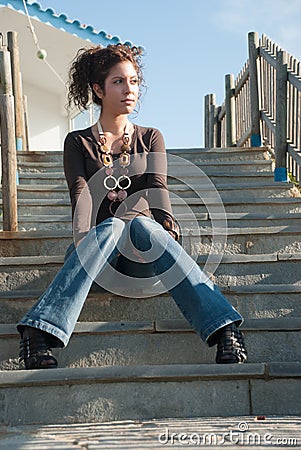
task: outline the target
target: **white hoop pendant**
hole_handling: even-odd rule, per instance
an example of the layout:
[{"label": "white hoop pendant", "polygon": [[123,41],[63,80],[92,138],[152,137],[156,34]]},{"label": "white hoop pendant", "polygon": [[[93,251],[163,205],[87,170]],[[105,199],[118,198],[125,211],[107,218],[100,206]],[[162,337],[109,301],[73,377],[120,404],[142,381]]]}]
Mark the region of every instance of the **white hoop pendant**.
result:
[{"label": "white hoop pendant", "polygon": [[[119,186],[118,182],[119,178],[118,181],[114,176],[110,175],[105,178],[103,183],[105,188],[108,190],[115,190],[117,186]],[[110,179],[114,181],[114,185],[112,186],[108,186],[108,184],[107,184],[109,180]]]},{"label": "white hoop pendant", "polygon": [[[131,180],[128,176],[124,175],[122,175],[118,178],[117,183],[117,187],[118,185],[119,189],[125,190],[128,189],[131,185]],[[121,185],[121,183],[123,180],[127,181],[127,184],[124,186]]]}]

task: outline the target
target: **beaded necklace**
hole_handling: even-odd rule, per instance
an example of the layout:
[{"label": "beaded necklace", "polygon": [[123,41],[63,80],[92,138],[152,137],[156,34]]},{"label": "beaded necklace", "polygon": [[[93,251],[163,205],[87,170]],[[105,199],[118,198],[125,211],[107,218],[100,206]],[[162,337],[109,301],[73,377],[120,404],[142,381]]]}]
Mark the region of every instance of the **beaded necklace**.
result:
[{"label": "beaded necklace", "polygon": [[[111,202],[109,209],[113,215],[112,207],[115,202],[121,202],[127,198],[127,194],[126,190],[131,186],[131,180],[128,176],[128,167],[130,164],[130,152],[131,148],[129,144],[130,142],[130,137],[128,131],[128,123],[126,124],[122,138],[121,154],[120,154],[118,159],[120,168],[120,175],[117,179],[114,175],[114,169],[113,167],[114,163],[111,150],[107,146],[107,141],[100,123],[98,120],[97,125],[99,136],[99,143],[102,154],[102,162],[105,168],[106,176],[103,183],[105,188],[109,191],[107,197]],[[116,192],[116,188],[120,188],[118,192]]]}]

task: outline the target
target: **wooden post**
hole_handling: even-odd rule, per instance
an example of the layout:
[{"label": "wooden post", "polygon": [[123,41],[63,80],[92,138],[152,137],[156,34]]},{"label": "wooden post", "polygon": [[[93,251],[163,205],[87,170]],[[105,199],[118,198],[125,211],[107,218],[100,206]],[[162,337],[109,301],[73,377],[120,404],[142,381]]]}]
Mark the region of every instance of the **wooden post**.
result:
[{"label": "wooden post", "polygon": [[274,177],[275,181],[288,181],[287,176],[286,158],[287,156],[287,75],[287,53],[281,50],[277,52],[276,69],[276,121],[275,144],[275,168]]},{"label": "wooden post", "polygon": [[215,108],[216,108],[215,104],[216,102],[216,98],[215,94],[211,94],[211,102],[209,106],[209,140],[208,144],[209,148],[214,148],[215,146]]},{"label": "wooden post", "polygon": [[209,122],[209,127],[210,131],[209,138],[209,148],[214,148],[215,146],[215,105],[213,104],[214,105],[210,105]]},{"label": "wooden post", "polygon": [[21,79],[20,64],[19,57],[18,36],[17,32],[11,31],[7,33],[7,37],[8,49],[10,51],[11,59],[11,69],[12,75],[13,91],[15,106],[15,122],[16,142],[16,146],[17,150],[25,150],[25,137],[24,116],[23,99]]},{"label": "wooden post", "polygon": [[258,33],[254,32],[250,32],[248,35],[249,59],[250,88],[250,98],[251,120],[251,147],[260,147],[262,144],[260,128],[260,107],[259,103],[258,70],[258,54],[259,42]]},{"label": "wooden post", "polygon": [[29,141],[28,122],[28,111],[27,100],[27,96],[25,95],[23,95],[23,99],[24,117],[25,137],[25,150],[28,151],[29,151]]},{"label": "wooden post", "polygon": [[15,139],[14,112],[14,99],[12,93],[12,85],[11,68],[10,53],[3,47],[0,51],[0,111],[1,133],[2,172],[2,192],[3,214],[3,231],[18,231],[17,206],[17,188],[16,184],[17,162]]},{"label": "wooden post", "polygon": [[209,133],[209,120],[208,116],[209,108],[209,94],[207,94],[204,98],[204,147],[207,148],[208,148]]},{"label": "wooden post", "polygon": [[210,119],[210,107],[213,103],[214,102],[215,104],[215,94],[208,94],[205,96],[204,107],[204,130],[205,144],[205,148],[211,147],[210,146]]},{"label": "wooden post", "polygon": [[227,147],[236,146],[236,135],[235,112],[235,93],[234,74],[227,74],[225,77],[225,98],[226,120],[226,143]]},{"label": "wooden post", "polygon": [[219,147],[219,149],[222,145],[222,130],[221,121],[219,120],[219,116],[222,109],[222,107],[220,106],[217,107],[216,116],[216,147]]}]

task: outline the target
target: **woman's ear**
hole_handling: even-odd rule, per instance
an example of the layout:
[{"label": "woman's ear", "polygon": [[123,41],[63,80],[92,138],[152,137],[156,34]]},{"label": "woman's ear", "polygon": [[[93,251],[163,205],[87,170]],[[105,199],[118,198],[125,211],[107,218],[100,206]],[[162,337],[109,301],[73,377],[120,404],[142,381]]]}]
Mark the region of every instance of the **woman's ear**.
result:
[{"label": "woman's ear", "polygon": [[92,86],[94,92],[96,96],[100,99],[102,99],[103,95],[103,90],[101,89],[99,84],[98,83],[94,83]]}]

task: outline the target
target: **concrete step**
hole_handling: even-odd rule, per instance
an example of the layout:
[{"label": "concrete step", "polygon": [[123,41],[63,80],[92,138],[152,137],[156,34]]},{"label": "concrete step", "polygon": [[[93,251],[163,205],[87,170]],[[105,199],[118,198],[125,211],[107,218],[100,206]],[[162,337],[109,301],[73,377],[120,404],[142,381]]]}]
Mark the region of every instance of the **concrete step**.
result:
[{"label": "concrete step", "polygon": [[[233,285],[268,284],[288,284],[301,285],[301,254],[280,253],[278,254],[260,254],[250,255],[246,254],[224,255],[220,263],[220,255],[211,255],[210,264],[207,260],[207,256],[197,256],[197,262],[203,268],[206,262],[206,269],[209,273],[214,270],[213,281],[218,285],[222,287]],[[5,292],[18,289],[46,289],[47,287],[63,264],[63,256],[26,256],[24,257],[10,257],[0,258],[0,292]],[[115,287],[117,290],[117,283]],[[122,292],[122,286],[120,288]]]},{"label": "concrete step", "polygon": [[[72,232],[72,227],[71,214],[66,215],[45,215],[39,216],[35,215],[31,216],[26,216],[18,215],[18,229],[22,232],[48,231],[59,231],[59,230]],[[0,229],[2,228],[0,222]]]},{"label": "concrete step", "polygon": [[215,227],[213,222],[210,227],[202,226],[198,229],[187,230],[183,229],[183,246],[187,252],[192,255],[203,255],[211,253],[222,253],[223,251],[227,254],[248,254],[253,255],[257,254],[300,253],[301,249],[300,234],[301,230],[298,226],[262,226],[254,227],[242,226],[223,228],[218,228],[218,221]]},{"label": "concrete step", "polygon": [[63,264],[63,257],[51,256],[46,257],[40,256],[35,256],[33,257],[22,257],[0,258],[0,290],[6,292],[15,289],[45,289],[49,284]]},{"label": "concrete step", "polygon": [[[189,228],[187,222],[179,220],[181,228],[181,236],[180,241],[187,252],[192,255],[199,254],[219,253],[234,254],[240,253],[247,254],[256,254],[285,252],[296,253],[301,252],[301,243],[300,239],[301,229],[301,219],[288,219],[286,225],[268,226],[269,220],[262,221],[262,226],[248,226],[249,221],[240,219],[241,226],[232,227],[229,219],[227,228],[219,228],[219,221],[199,220],[199,228]],[[30,231],[21,231],[13,233],[7,232],[0,232],[0,256],[47,256],[64,255],[67,247],[72,241],[72,230],[70,218],[62,216],[24,217],[19,217],[19,229],[25,228]]]},{"label": "concrete step", "polygon": [[[226,213],[232,212],[247,213],[270,214],[301,213],[301,199],[294,197],[263,197],[263,191],[256,197],[250,199],[249,195],[241,192],[240,197],[223,199],[223,207]],[[180,214],[187,213],[187,208],[188,206],[193,213],[200,213],[209,212],[209,214],[217,213],[219,214],[223,212],[220,203],[214,197],[202,200],[201,198],[185,198],[185,202],[183,206],[183,199],[171,197],[171,202],[173,210],[175,215]]]},{"label": "concrete step", "polygon": [[[274,234],[285,233],[283,234],[291,233],[292,235],[299,232],[301,223],[301,217],[298,217],[298,214],[274,215],[265,215],[230,213],[226,215],[212,214],[212,219],[208,220],[204,218],[209,215],[207,213],[193,215],[191,218],[177,213],[176,220],[178,221],[182,235],[206,235],[214,228],[215,232],[222,226],[222,234],[224,234],[226,229],[227,234],[240,234],[253,233],[257,234],[266,233]],[[27,215],[18,215],[19,229],[23,231],[22,227],[28,228],[47,229],[47,223],[51,229],[51,223],[55,222],[59,225],[60,222],[64,222],[67,228],[71,230],[71,215],[35,215],[31,216]],[[241,231],[237,231],[238,227]]]},{"label": "concrete step", "polygon": [[64,174],[63,165],[63,161],[59,161],[55,162],[56,161],[46,162],[24,161],[22,162],[18,162],[18,169],[19,175],[28,174],[40,174],[44,173],[46,174],[56,172],[63,174]]},{"label": "concrete step", "polygon": [[[284,214],[278,219],[276,214],[269,214],[270,220],[255,214],[241,213],[230,213],[226,215],[228,216],[227,224],[228,228],[242,228],[242,235],[247,224],[247,222],[250,228],[268,228],[269,226],[274,229],[279,229],[279,232],[296,228],[298,229],[300,225],[300,217],[296,214]],[[72,228],[71,223],[71,214],[67,215],[60,214],[56,215],[20,215],[19,213],[18,218],[19,232],[32,232],[39,231],[47,233],[51,231],[56,232],[60,230],[71,233]],[[194,213],[191,218],[186,216],[183,219],[183,214],[177,214],[176,218],[182,229],[187,230],[198,225],[201,229],[209,227],[213,224],[214,227],[219,224],[222,219],[224,224],[225,223],[220,214],[220,221],[217,217],[213,222],[200,219],[196,216],[206,216],[206,213]],[[246,220],[240,218],[244,214]],[[271,233],[275,233],[275,231],[271,231]]]},{"label": "concrete step", "polygon": [[259,148],[237,148],[231,147],[229,148],[224,148],[202,149],[198,148],[180,149],[173,148],[171,149],[167,149],[167,154],[175,155],[188,160],[194,163],[218,161],[222,162],[237,161],[235,162],[246,161],[271,160],[271,155],[268,149],[263,147]]},{"label": "concrete step", "polygon": [[[270,197],[272,198],[263,197],[261,191],[261,195],[255,198],[251,198],[246,194],[236,198],[231,198],[223,200],[223,204],[218,203],[216,198],[206,199],[206,203],[200,198],[185,198],[184,204],[182,198],[171,198],[172,207],[175,215],[186,215],[192,211],[195,214],[204,214],[208,213],[211,215],[221,213],[225,210],[228,215],[230,213],[268,215],[283,215],[289,213],[301,213],[301,201],[300,197]],[[18,199],[18,211],[19,215],[33,216],[38,215],[70,215],[71,212],[70,199],[66,197],[63,199],[52,199],[48,198],[34,199]],[[0,207],[2,207],[2,201],[0,198]]]},{"label": "concrete step", "polygon": [[[169,184],[172,186],[180,182],[188,183],[188,185],[203,184],[208,185],[208,177],[214,185],[218,187],[218,186],[226,184],[246,184],[250,185],[259,183],[274,184],[274,176],[273,172],[260,172],[262,173],[251,172],[247,174],[243,172],[225,172],[216,174],[213,170],[206,174],[203,171],[201,174],[199,168],[193,173],[190,166],[187,166],[186,171],[184,167],[175,168],[171,170],[168,179]],[[50,172],[46,173],[21,173],[19,176],[20,185],[57,185],[67,186],[64,173],[60,172]]]},{"label": "concrete step", "polygon": [[[273,214],[252,212],[254,213],[240,212],[227,212],[226,215],[227,223],[230,228],[235,227],[240,227],[245,228],[246,226],[253,227],[264,227],[269,226],[274,227],[281,226],[286,227],[295,226],[299,226],[299,222],[301,218],[301,214],[297,213],[285,213],[283,214],[279,213]],[[207,215],[199,213],[200,214],[195,214],[195,217],[192,221],[188,214],[177,214],[177,220],[181,223],[188,227],[194,225],[196,219],[201,227],[206,220],[213,221],[224,220],[224,213],[216,213],[212,212],[211,215],[208,211]]]},{"label": "concrete step", "polygon": [[17,152],[17,160],[18,164],[29,163],[47,163],[51,164],[54,163],[58,163],[63,164],[63,152],[61,151],[19,151],[21,152]]},{"label": "concrete step", "polygon": [[[71,224],[68,230],[43,230],[11,232],[0,232],[0,256],[4,257],[7,256],[31,256],[46,255],[51,256],[60,255],[64,255],[67,248],[73,240],[72,235]],[[33,227],[37,224],[36,220],[30,219]],[[23,224],[19,222],[19,228],[20,230]],[[57,216],[54,217],[58,220]]]},{"label": "concrete step", "polygon": [[232,174],[245,174],[246,177],[249,174],[257,174],[268,173],[272,174],[274,171],[274,164],[271,159],[267,160],[263,159],[255,160],[223,161],[224,160],[199,161],[195,163],[179,156],[168,158],[168,174],[172,175],[189,175],[192,173],[196,175],[197,173],[201,175],[203,173],[209,176]]},{"label": "concrete step", "polygon": [[54,199],[65,200],[69,199],[69,194],[67,186],[63,185],[53,184],[55,185],[18,185],[17,190],[18,199],[32,199],[30,198],[37,199]]},{"label": "concrete step", "polygon": [[[273,164],[272,160],[267,160],[263,159],[261,160],[224,161],[200,162],[195,164],[200,170],[209,175],[224,173],[240,172],[247,173],[251,173],[253,170],[255,173],[268,172],[273,171]],[[29,162],[18,163],[18,170],[20,174],[29,173],[48,173],[57,172],[64,173],[63,164],[59,162]],[[169,163],[169,171],[173,174],[181,174],[181,171],[191,170],[191,163],[181,159],[180,161],[170,160]]]},{"label": "concrete step", "polygon": [[205,185],[205,187],[209,184],[209,180],[218,188],[226,185],[248,185],[269,184],[274,185],[274,176],[273,172],[263,172],[259,173],[255,172],[250,172],[247,174],[244,172],[233,172],[215,173],[214,169],[211,171],[200,173],[199,169],[194,173],[189,166],[187,169],[187,174],[182,167],[177,170],[179,171],[173,170],[169,171],[168,182],[172,190],[180,182],[191,186],[198,185]]},{"label": "concrete step", "polygon": [[[235,161],[266,160],[270,160],[270,154],[267,148],[262,147],[260,148],[235,148],[231,147],[229,148],[221,148],[211,149],[199,148],[175,149],[177,148],[167,149],[167,154],[178,156],[194,162],[202,162],[215,160],[222,161]],[[27,152],[23,151],[17,153],[17,157],[18,163],[29,162],[51,162],[60,162],[62,165],[63,155],[63,151],[31,151]]]},{"label": "concrete step", "polygon": [[[83,307],[79,321],[84,322],[109,322],[154,321],[163,319],[183,319],[182,314],[169,293],[147,298],[129,298],[112,294],[100,288],[93,287]],[[301,285],[277,284],[253,284],[238,286],[234,285],[221,288],[223,293],[233,306],[239,310],[244,318],[253,319],[277,318],[281,317],[288,318],[301,317],[301,304],[300,300],[301,290]],[[4,292],[1,293],[0,300],[1,313],[0,324],[16,324],[44,292],[42,291],[24,289]]]},{"label": "concrete step", "polygon": [[[247,226],[255,228],[280,227],[284,230],[293,227],[300,228],[301,214],[269,214],[241,213],[237,213],[228,213],[226,214],[228,228],[246,228]],[[19,231],[26,231],[45,230],[46,233],[49,230],[69,230],[71,233],[71,211],[70,206],[66,206],[65,211],[69,210],[69,214],[64,215],[62,214],[49,214],[39,215],[35,214],[29,215],[18,214]],[[225,220],[225,214],[212,213],[211,219],[209,213],[199,213],[177,214],[176,218],[182,229],[186,230],[197,226],[203,228],[211,227],[212,223],[214,227]],[[40,208],[46,210],[46,205]],[[58,209],[64,207],[59,205]],[[55,206],[49,207],[52,210]],[[23,210],[29,211],[23,207]],[[19,205],[19,212],[21,208]]]},{"label": "concrete step", "polygon": [[21,186],[26,185],[52,185],[61,185],[67,187],[66,179],[64,173],[62,172],[50,172],[46,173],[20,173],[19,177],[19,181]]},{"label": "concrete step", "polygon": [[[223,201],[229,200],[238,199],[244,196],[250,199],[255,199],[264,193],[265,197],[292,197],[295,190],[290,183],[276,183],[270,184],[260,183],[253,185],[245,183],[246,184],[233,184],[221,185],[217,188],[207,185],[194,185],[190,188],[183,184],[169,185],[171,197],[178,196],[185,198],[194,198],[208,200],[212,198],[216,198],[216,190]],[[18,199],[56,199],[65,200],[69,199],[69,193],[66,186],[54,184],[52,185],[19,185],[17,189]]]},{"label": "concrete step", "polygon": [[[52,216],[56,215],[71,216],[71,206],[69,198],[62,199],[22,199],[18,198],[18,216],[31,216],[48,215]],[[0,206],[2,210],[2,199],[0,199]]]},{"label": "concrete step", "polygon": [[[236,448],[229,442],[247,442],[247,446],[253,449],[264,448],[260,443],[268,443],[272,448],[275,441],[277,446],[284,445],[296,448],[301,438],[301,417],[286,415],[255,417],[239,415],[239,417],[231,416],[215,418],[214,417],[172,418],[131,421],[127,420],[115,422],[78,424],[63,424],[48,426],[30,425],[32,426],[3,427],[1,438],[1,444],[4,450],[27,449],[33,450],[44,449],[72,449],[79,445],[96,450],[122,450],[126,449],[153,450],[157,449],[161,450],[168,444],[175,450],[199,446],[213,446],[219,450],[228,438],[228,448]],[[241,431],[245,427],[246,432]]]},{"label": "concrete step", "polygon": [[215,187],[207,184],[192,184],[188,186],[184,184],[170,184],[169,187],[172,197],[174,195],[181,197],[184,202],[186,198],[198,198],[206,200],[215,196],[217,191],[222,200],[232,200],[236,198],[239,198],[243,195],[251,199],[256,198],[263,193],[267,198],[272,197],[292,197],[292,188],[295,192],[295,188],[289,183],[269,183],[259,182],[253,185],[247,182],[243,183],[238,183],[220,184]]},{"label": "concrete step", "polygon": [[[209,348],[191,328],[186,320],[162,319],[154,322],[150,321],[136,322],[78,322],[73,335],[66,349],[54,349],[53,354],[58,357],[59,367],[87,367],[110,366],[187,364],[213,364],[215,360],[216,347]],[[300,338],[301,334],[301,317],[296,318],[247,319],[242,326],[248,351],[248,363],[275,362],[298,362],[301,358]],[[19,366],[18,359],[20,337],[14,325],[5,325],[0,325],[0,370],[18,370]]]},{"label": "concrete step", "polygon": [[[282,253],[276,254],[264,254],[246,255],[242,254],[232,255],[225,255],[212,278],[215,283],[220,286],[236,285],[263,284],[281,284],[281,281],[294,285],[301,283],[300,269],[301,257],[300,253],[292,254]],[[203,267],[202,263],[207,257],[200,256],[197,260],[199,264]],[[212,255],[213,268],[215,269],[214,260],[214,255]],[[207,264],[208,271],[210,271],[210,264]]]},{"label": "concrete step", "polygon": [[229,365],[159,365],[82,368],[33,371],[7,371],[0,373],[1,410],[0,423],[13,426],[29,424],[44,424],[105,422],[123,420],[137,420],[174,417],[231,416],[282,414],[299,414],[299,403],[295,401],[300,392],[301,369],[298,363],[263,363],[259,364]]}]

